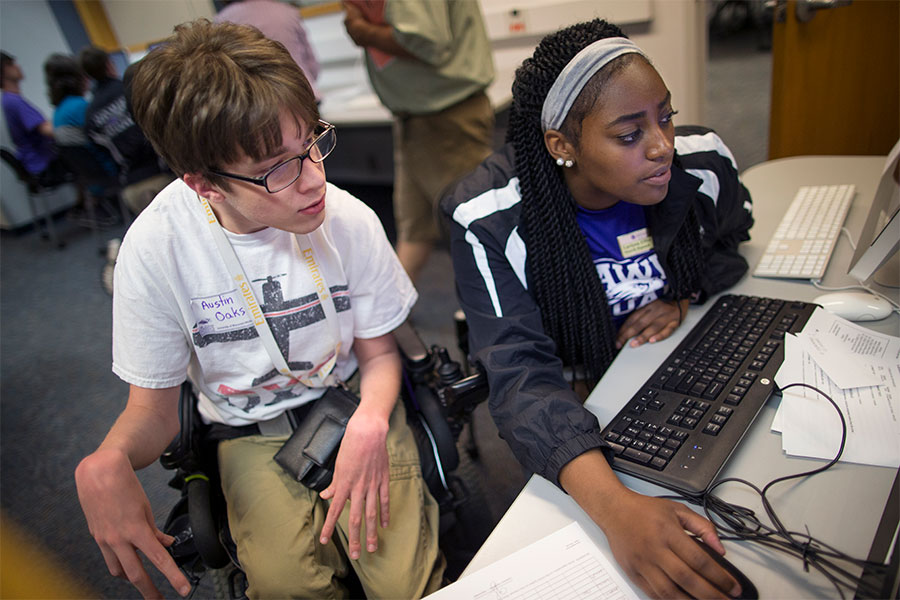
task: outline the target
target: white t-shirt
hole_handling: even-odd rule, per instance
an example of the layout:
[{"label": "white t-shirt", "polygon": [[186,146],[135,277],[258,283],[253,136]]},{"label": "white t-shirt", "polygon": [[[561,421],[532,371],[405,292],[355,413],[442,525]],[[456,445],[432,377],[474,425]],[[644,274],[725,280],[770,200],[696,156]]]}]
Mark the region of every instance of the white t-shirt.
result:
[{"label": "white t-shirt", "polygon": [[[322,396],[325,388],[310,388],[277,372],[239,296],[236,285],[217,249],[198,196],[178,178],[163,190],[129,228],[121,246],[115,270],[113,310],[113,371],[127,383],[146,388],[162,388],[180,385],[188,374],[200,393],[199,411],[207,420],[239,426],[267,419]],[[353,338],[373,338],[391,332],[406,319],[418,295],[393,251],[373,210],[348,193],[328,183],[322,232],[327,243],[340,252],[319,261],[319,271],[333,296],[340,326],[341,347],[334,373],[340,379],[348,379],[358,366],[352,350]],[[335,344],[307,265],[299,258],[294,235],[271,227],[247,235],[225,232],[247,276],[282,353],[288,348],[287,360],[292,372],[302,374],[319,366],[334,352]]]}]

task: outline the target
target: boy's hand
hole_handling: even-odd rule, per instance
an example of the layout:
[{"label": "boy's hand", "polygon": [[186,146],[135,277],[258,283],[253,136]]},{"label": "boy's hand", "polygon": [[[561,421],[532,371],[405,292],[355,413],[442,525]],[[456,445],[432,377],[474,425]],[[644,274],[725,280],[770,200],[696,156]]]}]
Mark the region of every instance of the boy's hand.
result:
[{"label": "boy's hand", "polygon": [[351,559],[358,559],[361,553],[360,532],[364,513],[365,517],[366,547],[368,552],[376,552],[378,545],[377,526],[376,519],[380,510],[381,528],[387,528],[389,521],[389,477],[390,471],[386,443],[389,422],[375,411],[368,411],[362,404],[350,419],[336,459],[334,476],[330,485],[320,493],[320,497],[331,502],[320,537],[320,543],[325,544],[331,537],[338,519],[349,500],[349,554]]},{"label": "boy's hand", "polygon": [[687,311],[689,304],[689,299],[671,302],[658,299],[645,306],[633,311],[627,318],[619,330],[616,339],[616,349],[622,348],[629,339],[633,338],[630,344],[634,348],[647,342],[654,343],[660,341],[670,336],[678,327]]},{"label": "boy's hand", "polygon": [[145,570],[138,551],[148,558],[183,597],[190,592],[191,586],[166,549],[174,540],[156,527],[150,504],[130,463],[125,455],[113,450],[99,450],[82,460],[75,472],[78,495],[90,531],[99,546],[111,575],[126,579],[134,585],[145,599],[163,597]]}]

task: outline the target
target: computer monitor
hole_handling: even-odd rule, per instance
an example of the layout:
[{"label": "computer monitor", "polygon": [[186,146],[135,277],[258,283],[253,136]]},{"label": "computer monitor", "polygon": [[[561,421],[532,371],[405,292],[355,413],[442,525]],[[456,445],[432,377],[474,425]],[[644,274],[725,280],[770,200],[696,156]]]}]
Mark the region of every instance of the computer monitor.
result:
[{"label": "computer monitor", "polygon": [[900,285],[900,218],[900,140],[889,154],[869,212],[862,228],[857,234],[857,245],[848,270],[850,276],[862,282],[872,279],[881,285],[894,286]]}]

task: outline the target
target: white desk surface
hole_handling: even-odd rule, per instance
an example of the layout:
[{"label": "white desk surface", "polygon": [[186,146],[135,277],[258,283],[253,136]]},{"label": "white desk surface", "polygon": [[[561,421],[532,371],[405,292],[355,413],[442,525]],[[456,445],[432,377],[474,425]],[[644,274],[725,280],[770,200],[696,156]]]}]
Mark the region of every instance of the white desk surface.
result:
[{"label": "white desk surface", "polygon": [[[823,292],[806,282],[754,278],[750,274],[799,185],[856,183],[858,192],[844,225],[855,232],[861,225],[874,195],[885,157],[795,157],[766,162],[748,169],[741,177],[753,197],[756,223],[751,231],[752,239],[740,247],[750,266],[748,273],[730,292],[810,301]],[[866,558],[895,476],[894,469],[841,463],[814,477],[775,485],[767,494],[787,528],[800,531],[808,527],[813,536],[857,558]],[[605,555],[616,564],[604,535],[572,499],[542,477],[533,476],[463,573],[464,577],[577,520]],[[800,561],[748,542],[727,542],[727,558],[746,574],[759,590],[760,598],[818,598],[839,596],[834,587],[817,572],[804,573]],[[622,351],[585,403],[606,424],[666,357],[705,310],[706,306],[691,308],[682,327],[670,338],[660,343]],[[823,461],[787,457],[781,450],[780,436],[769,429],[781,396],[773,395],[723,470],[722,477],[743,477],[760,487],[773,478],[822,466]],[[847,285],[852,281],[845,275],[852,251],[843,235],[838,243],[822,284],[829,286]],[[731,502],[752,508],[764,518],[765,513],[751,490],[728,483],[717,489],[717,494]],[[667,490],[623,474],[618,475],[630,488],[649,495],[665,495]],[[894,313],[883,321],[867,323],[873,329],[894,335],[900,334],[900,318]],[[897,300],[898,290],[878,289]]]}]

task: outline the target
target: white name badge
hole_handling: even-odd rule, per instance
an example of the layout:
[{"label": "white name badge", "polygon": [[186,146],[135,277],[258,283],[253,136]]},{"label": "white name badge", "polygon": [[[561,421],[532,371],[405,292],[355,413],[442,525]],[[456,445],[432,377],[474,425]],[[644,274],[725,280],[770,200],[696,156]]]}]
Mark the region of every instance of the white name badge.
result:
[{"label": "white name badge", "polygon": [[653,241],[646,228],[642,228],[632,232],[618,236],[617,239],[621,253],[624,258],[629,258],[643,253],[653,249]]},{"label": "white name badge", "polygon": [[238,296],[237,289],[230,292],[192,299],[191,302],[192,310],[198,324],[200,336],[212,334],[224,333],[253,326],[253,321]]}]

